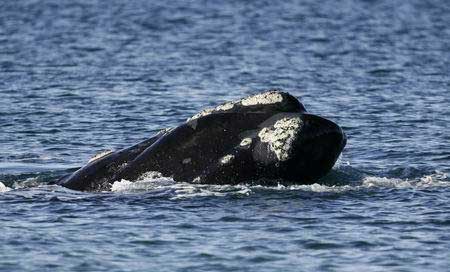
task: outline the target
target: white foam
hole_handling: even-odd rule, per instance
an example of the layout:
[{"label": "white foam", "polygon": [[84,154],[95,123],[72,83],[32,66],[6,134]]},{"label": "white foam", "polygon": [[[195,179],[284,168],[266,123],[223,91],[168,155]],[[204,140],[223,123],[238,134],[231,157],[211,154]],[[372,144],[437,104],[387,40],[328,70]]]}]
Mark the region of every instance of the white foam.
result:
[{"label": "white foam", "polygon": [[179,199],[197,197],[209,197],[207,196],[223,197],[231,194],[236,195],[248,195],[251,193],[251,189],[247,186],[243,185],[238,186],[226,185],[196,185],[188,183],[177,183],[174,187],[176,194],[170,199]]},{"label": "white foam", "polygon": [[437,172],[433,174],[409,180],[407,179],[367,176],[363,178],[355,184],[339,185],[324,185],[320,184],[304,185],[297,185],[285,186],[280,184],[274,187],[270,187],[259,185],[239,184],[241,185],[215,185],[187,183],[177,183],[172,178],[164,177],[159,173],[155,172],[150,172],[143,176],[135,182],[124,180],[114,182],[111,189],[112,192],[121,193],[128,193],[145,192],[149,191],[162,193],[169,196],[169,199],[178,199],[185,198],[214,196],[219,197],[233,195],[239,195],[246,196],[251,194],[256,190],[304,191],[315,193],[343,193],[351,191],[367,190],[371,190],[379,188],[394,188],[399,190],[413,188],[417,189],[439,187],[450,187],[450,183],[445,173]]},{"label": "white foam", "polygon": [[156,172],[149,172],[144,175],[140,177],[137,181],[133,182],[123,179],[119,181],[114,182],[111,187],[111,192],[128,192],[145,191],[149,191],[173,185],[176,183],[172,179],[167,177],[163,177],[160,173]]},{"label": "white foam", "polygon": [[402,188],[421,188],[450,186],[450,182],[446,181],[447,177],[446,173],[438,172],[433,173],[435,174],[426,175],[417,179],[401,179],[397,178],[377,177],[371,176],[365,177],[362,181],[362,186],[368,188],[373,187],[377,187]]},{"label": "white foam", "polygon": [[[155,180],[145,180],[132,182],[127,180],[122,179],[124,180],[114,182],[112,185],[111,190],[113,192],[135,192],[146,191],[150,191],[158,189],[161,185],[162,184]],[[167,182],[171,184],[174,183],[169,181],[165,181],[163,182]]]},{"label": "white foam", "polygon": [[417,189],[435,187],[450,187],[450,183],[447,179],[447,174],[440,172],[435,172],[434,174],[428,175],[415,179],[406,179],[382,177],[368,176],[363,178],[360,183],[349,185],[324,185],[320,184],[304,185],[294,185],[288,186],[279,185],[273,189],[280,190],[300,190],[316,192],[342,192],[378,188],[394,188],[398,189],[417,188]]},{"label": "white foam", "polygon": [[158,172],[156,176],[155,172],[151,172],[138,179],[137,181],[133,182],[126,180],[117,181],[112,184],[111,192],[120,193],[130,193],[152,191],[165,192],[172,195],[169,199],[175,199],[196,197],[215,196],[226,196],[230,194],[248,195],[251,191],[249,187],[245,185],[238,185],[234,186],[228,185],[210,185],[187,183],[177,183],[171,178],[161,176]]},{"label": "white foam", "polygon": [[158,183],[160,179],[165,179],[162,175],[161,173],[152,171],[146,173],[140,177],[137,181],[133,182],[123,179],[119,181],[115,181],[111,186],[111,191],[114,192],[129,192],[145,190],[151,190],[153,185],[154,184]]},{"label": "white foam", "polygon": [[[340,154],[339,155],[333,167],[333,169],[339,169],[343,164],[342,157],[342,153]],[[351,163],[347,162],[348,165]]]},{"label": "white foam", "polygon": [[15,181],[12,186],[13,189],[18,189],[35,187],[39,186],[42,184],[38,179],[37,177],[29,177],[31,178],[27,178],[24,180],[19,181]]},{"label": "white foam", "polygon": [[0,183],[0,193],[9,191],[10,190],[12,189],[6,186],[1,182]]}]

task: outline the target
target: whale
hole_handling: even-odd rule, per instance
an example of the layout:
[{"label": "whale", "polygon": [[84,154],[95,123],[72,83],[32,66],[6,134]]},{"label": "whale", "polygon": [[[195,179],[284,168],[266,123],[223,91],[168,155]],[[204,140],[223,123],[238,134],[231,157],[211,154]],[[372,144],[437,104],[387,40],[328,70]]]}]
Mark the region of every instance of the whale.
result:
[{"label": "whale", "polygon": [[56,183],[67,188],[82,191],[109,191],[114,182],[123,180],[136,181],[143,177],[146,173],[155,172],[167,177],[171,177],[175,182],[185,182],[199,184],[217,184],[221,185],[254,184],[274,185],[279,184],[311,184],[316,182],[331,170],[346,144],[347,138],[342,128],[330,120],[307,112],[303,104],[291,94],[277,90],[270,90],[203,110],[188,119],[183,123],[175,127],[162,130],[151,137],[130,147],[108,152],[95,157],[84,166],[72,173],[60,178]]}]

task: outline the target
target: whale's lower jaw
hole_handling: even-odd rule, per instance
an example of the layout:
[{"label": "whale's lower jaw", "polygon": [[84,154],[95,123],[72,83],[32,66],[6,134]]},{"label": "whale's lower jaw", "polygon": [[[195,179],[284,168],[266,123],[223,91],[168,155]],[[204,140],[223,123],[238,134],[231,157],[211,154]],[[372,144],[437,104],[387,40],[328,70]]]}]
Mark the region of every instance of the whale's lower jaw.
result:
[{"label": "whale's lower jaw", "polygon": [[306,113],[302,104],[295,98],[286,93],[272,91],[222,105],[214,109],[205,111],[173,129],[162,131],[153,137],[129,148],[107,153],[92,160],[85,166],[71,174],[60,179],[57,183],[71,189],[85,191],[102,191],[109,190],[113,182],[124,179],[134,181],[147,172],[153,171],[172,178],[177,182],[189,182],[207,184],[269,183],[267,181],[290,184],[309,184],[315,182],[332,168],[346,144],[346,136],[338,125],[322,117]]}]

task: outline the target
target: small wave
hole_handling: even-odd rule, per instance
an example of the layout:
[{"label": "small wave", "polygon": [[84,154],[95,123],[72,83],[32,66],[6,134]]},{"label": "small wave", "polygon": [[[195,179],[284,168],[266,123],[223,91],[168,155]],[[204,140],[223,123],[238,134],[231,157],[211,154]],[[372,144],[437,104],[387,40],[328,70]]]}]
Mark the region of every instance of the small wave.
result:
[{"label": "small wave", "polygon": [[0,173],[0,183],[1,183],[12,190],[18,189],[35,188],[33,187],[44,186],[51,184],[62,176],[72,172],[79,168],[69,168],[71,169],[61,170],[57,169],[53,170],[37,172],[13,173],[12,174],[6,173]]},{"label": "small wave", "polygon": [[0,181],[0,192],[4,192],[9,191],[15,189],[19,189],[35,187],[36,187],[43,184],[42,183],[39,179],[39,177],[31,177],[20,180],[19,180],[11,182]]},{"label": "small wave", "polygon": [[351,191],[364,190],[378,188],[394,188],[398,189],[411,188],[449,187],[450,183],[446,174],[441,172],[436,172],[429,175],[425,175],[419,178],[410,180],[406,179],[382,177],[370,176],[366,176],[360,179],[358,183],[354,183],[342,185],[338,185],[320,184],[316,183],[311,185],[285,185],[279,184],[276,186],[269,186],[245,184],[239,185],[213,185],[182,183],[176,183],[173,179],[152,173],[141,178],[135,182],[124,180],[115,182],[112,186],[112,192],[129,193],[151,191],[163,191],[170,192],[170,198],[175,199],[197,197],[240,195],[245,196],[261,190],[268,191],[303,191],[319,193],[341,193]]},{"label": "small wave", "polygon": [[142,177],[138,180],[134,182],[128,180],[122,179],[121,181],[117,181],[112,184],[111,189],[112,192],[136,192],[154,190],[159,188],[164,187],[175,185],[175,180],[174,182],[172,178],[164,177],[160,174],[155,172],[149,172]]},{"label": "small wave", "polygon": [[220,196],[226,196],[231,194],[242,195],[248,195],[251,190],[249,186],[245,185],[209,185],[186,183],[177,183],[171,178],[165,177],[156,172],[149,172],[134,182],[126,180],[117,181],[112,184],[111,192],[129,193],[166,190],[172,194],[171,199],[175,199],[195,197]]},{"label": "small wave", "polygon": [[121,193],[152,192],[159,192],[164,191],[170,195],[170,199],[178,199],[196,197],[202,197],[217,196],[215,197],[227,196],[231,194],[238,195],[248,195],[251,191],[251,187],[244,185],[203,185],[187,183],[177,183],[169,178],[159,178],[157,179],[145,179],[134,182],[123,180],[114,182],[111,189],[112,192]]},{"label": "small wave", "polygon": [[12,186],[12,188],[16,189],[20,189],[27,188],[36,187],[43,184],[42,183],[38,177],[31,177],[29,178],[24,179],[26,180],[18,181],[14,182],[14,183]]},{"label": "small wave", "polygon": [[376,177],[371,177],[373,176],[365,177],[362,181],[362,186],[367,187],[379,187],[402,188],[417,188],[440,187],[445,187],[450,186],[450,182],[448,182],[448,178],[447,174],[442,172],[437,171],[434,173],[429,175],[425,175],[417,179],[402,179],[398,178]]},{"label": "small wave", "polygon": [[[438,171],[432,172],[414,171],[415,176],[409,175],[407,177],[401,176],[385,175],[377,175],[377,173],[368,173],[354,168],[347,163],[340,160],[338,164],[328,175],[312,185],[285,185],[279,184],[275,186],[258,185],[253,183],[236,185],[218,185],[183,183],[177,183],[171,178],[165,177],[156,172],[149,172],[134,182],[124,180],[113,182],[111,190],[114,193],[141,193],[146,192],[163,196],[170,199],[175,199],[197,197],[208,197],[212,196],[216,197],[231,196],[247,196],[254,193],[276,191],[298,191],[320,193],[343,193],[351,191],[368,191],[385,188],[394,189],[421,189],[441,187],[450,187],[450,181],[448,174]],[[31,175],[8,175],[0,177],[0,192],[5,192],[17,189],[30,189],[41,186],[47,186],[48,182],[58,175],[51,173],[43,172],[43,173]]]},{"label": "small wave", "polygon": [[406,179],[370,176],[364,176],[357,184],[339,185],[311,184],[313,185],[295,185],[285,186],[280,184],[276,187],[272,188],[276,190],[302,190],[316,192],[339,192],[372,188],[396,188],[400,189],[405,188],[414,188],[445,187],[450,187],[447,174],[442,172],[436,171],[434,174],[426,175],[416,179]]}]

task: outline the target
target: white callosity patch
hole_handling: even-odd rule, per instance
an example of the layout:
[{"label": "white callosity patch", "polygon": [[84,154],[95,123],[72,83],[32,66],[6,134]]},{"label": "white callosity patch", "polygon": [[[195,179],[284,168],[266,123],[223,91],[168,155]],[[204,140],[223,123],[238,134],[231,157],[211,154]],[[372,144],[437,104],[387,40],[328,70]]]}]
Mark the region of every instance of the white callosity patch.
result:
[{"label": "white callosity patch", "polygon": [[169,128],[164,128],[158,131],[154,136],[162,136],[169,133],[170,132],[175,128],[171,127]]},{"label": "white callosity patch", "polygon": [[242,103],[243,106],[248,106],[264,104],[273,104],[278,103],[283,101],[283,97],[279,92],[275,91],[270,91],[272,92],[268,92],[259,94],[242,99],[241,103]]},{"label": "white callosity patch", "polygon": [[236,103],[232,102],[227,102],[227,103],[220,105],[215,108],[212,108],[203,110],[190,118],[186,121],[189,121],[197,119],[201,117],[209,115],[213,113],[218,112],[230,110],[234,107]]},{"label": "white callosity patch", "polygon": [[220,162],[222,163],[220,164],[227,164],[231,162],[234,158],[234,155],[229,154],[221,158]]},{"label": "white callosity patch", "polygon": [[261,141],[269,144],[270,148],[275,154],[279,161],[286,161],[290,156],[292,145],[296,138],[302,125],[302,120],[298,117],[287,117],[277,121],[272,128],[263,128],[258,134]]},{"label": "white callosity patch", "polygon": [[107,150],[105,151],[104,151],[95,155],[95,156],[90,159],[89,159],[88,163],[90,163],[103,157],[111,153],[113,153],[113,151],[111,150]]},{"label": "white callosity patch", "polygon": [[214,112],[214,109],[205,109],[198,113],[193,116],[187,120],[188,122],[199,118],[205,116],[209,115]]},{"label": "white callosity patch", "polygon": [[227,102],[216,107],[203,110],[187,120],[188,122],[213,113],[227,111],[233,109],[236,105],[249,106],[260,105],[273,104],[278,103],[283,101],[283,96],[280,92],[276,91],[271,91],[263,93],[247,97],[237,101],[233,102]]},{"label": "white callosity patch", "polygon": [[245,138],[241,141],[240,146],[245,148],[249,148],[252,142],[252,139],[250,138]]},{"label": "white callosity patch", "polygon": [[232,109],[235,105],[235,103],[233,102],[227,102],[227,103],[220,105],[214,109],[217,111],[224,111]]}]

